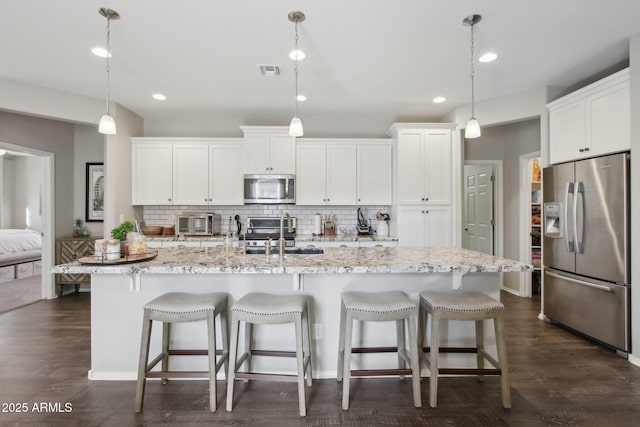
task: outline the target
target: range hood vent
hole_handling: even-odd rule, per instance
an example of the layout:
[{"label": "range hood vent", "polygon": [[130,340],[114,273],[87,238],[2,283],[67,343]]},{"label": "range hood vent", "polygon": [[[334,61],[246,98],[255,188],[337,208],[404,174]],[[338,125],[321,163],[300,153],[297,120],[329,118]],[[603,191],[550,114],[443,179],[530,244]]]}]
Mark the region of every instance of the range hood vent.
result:
[{"label": "range hood vent", "polygon": [[275,77],[280,75],[280,67],[279,65],[269,64],[258,64],[260,75],[266,77]]}]

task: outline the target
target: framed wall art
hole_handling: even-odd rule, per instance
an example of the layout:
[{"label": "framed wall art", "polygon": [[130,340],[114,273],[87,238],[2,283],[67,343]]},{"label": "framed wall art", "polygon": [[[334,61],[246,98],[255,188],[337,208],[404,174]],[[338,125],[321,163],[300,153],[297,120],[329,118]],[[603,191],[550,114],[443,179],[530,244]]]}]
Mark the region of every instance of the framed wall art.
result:
[{"label": "framed wall art", "polygon": [[104,218],[104,188],[105,184],[104,171],[104,163],[86,163],[86,222],[102,222]]}]

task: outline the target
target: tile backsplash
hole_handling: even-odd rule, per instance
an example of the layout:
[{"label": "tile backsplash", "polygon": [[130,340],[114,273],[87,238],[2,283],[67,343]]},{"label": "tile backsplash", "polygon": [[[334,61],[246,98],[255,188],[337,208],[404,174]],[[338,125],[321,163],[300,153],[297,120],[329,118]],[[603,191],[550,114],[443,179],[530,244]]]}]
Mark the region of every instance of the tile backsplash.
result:
[{"label": "tile backsplash", "polygon": [[[328,207],[320,206],[270,205],[219,206],[149,206],[143,207],[143,220],[146,225],[162,225],[166,226],[175,224],[175,215],[185,213],[196,213],[211,212],[222,215],[222,233],[228,231],[228,218],[236,215],[240,215],[243,226],[247,217],[279,217],[285,211],[297,218],[297,234],[311,234],[313,230],[313,217],[317,212],[324,216],[328,215],[335,216],[338,230],[347,227],[352,229],[357,226],[357,206],[332,206]],[[359,206],[366,220],[371,219],[371,224],[374,230],[377,224],[376,212],[390,213],[391,206]]]}]

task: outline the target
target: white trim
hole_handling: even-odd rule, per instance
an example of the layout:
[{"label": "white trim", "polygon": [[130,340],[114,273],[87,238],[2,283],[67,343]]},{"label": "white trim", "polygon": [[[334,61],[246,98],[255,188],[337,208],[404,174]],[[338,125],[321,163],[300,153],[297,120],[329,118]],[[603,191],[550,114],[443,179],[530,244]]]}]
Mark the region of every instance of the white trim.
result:
[{"label": "white trim", "polygon": [[628,354],[628,361],[633,364],[640,367],[640,358],[637,357],[632,354]]},{"label": "white trim", "polygon": [[[520,180],[519,203],[519,234],[521,238],[519,242],[520,262],[530,263],[529,256],[529,239],[523,236],[528,236],[531,231],[530,217],[531,191],[531,178],[530,171],[528,167],[530,160],[540,156],[540,151],[530,153],[519,156],[519,174]],[[532,297],[531,274],[525,273],[520,275],[519,284],[519,294],[523,297]]]}]

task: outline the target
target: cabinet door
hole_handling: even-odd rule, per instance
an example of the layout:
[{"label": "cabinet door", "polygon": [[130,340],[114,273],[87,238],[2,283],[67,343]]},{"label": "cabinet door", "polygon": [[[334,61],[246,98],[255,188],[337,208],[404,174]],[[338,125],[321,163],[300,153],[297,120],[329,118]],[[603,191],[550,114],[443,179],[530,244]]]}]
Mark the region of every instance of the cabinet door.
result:
[{"label": "cabinet door", "polygon": [[628,81],[612,87],[593,97],[588,100],[590,112],[590,145],[589,156],[593,156],[606,154],[614,152],[630,150],[631,146],[630,139],[630,89]]},{"label": "cabinet door", "polygon": [[398,228],[398,246],[403,247],[424,247],[425,208],[422,206],[405,206],[398,208],[398,216],[397,220]]},{"label": "cabinet door", "polygon": [[423,151],[424,131],[402,131],[398,137],[398,203],[408,204],[417,203],[423,203],[424,194]]},{"label": "cabinet door", "polygon": [[356,146],[352,145],[344,145],[328,145],[326,149],[326,161],[327,165],[326,180],[327,205],[355,205],[356,201]]},{"label": "cabinet door", "polygon": [[208,187],[209,179],[209,159],[208,150],[209,148],[207,144],[185,144],[175,143],[173,146],[173,203],[183,205],[207,205],[209,202],[209,191]]},{"label": "cabinet door", "polygon": [[426,131],[423,153],[424,155],[424,162],[422,170],[424,174],[424,193],[425,201],[431,204],[447,204],[451,203],[452,185],[452,154],[451,133],[447,130],[440,130],[436,131]]},{"label": "cabinet door", "polygon": [[362,205],[390,205],[392,201],[392,147],[388,145],[359,145],[357,148],[357,204]]},{"label": "cabinet door", "polygon": [[326,202],[326,145],[299,145],[296,149],[296,205],[324,205]]},{"label": "cabinet door", "polygon": [[557,163],[577,159],[589,155],[583,151],[586,145],[587,136],[586,133],[587,116],[586,103],[581,101],[550,111],[550,163]]},{"label": "cabinet door", "polygon": [[270,137],[269,133],[251,133],[245,135],[246,168],[246,174],[266,174],[271,173],[270,168]]},{"label": "cabinet door", "polygon": [[423,216],[425,221],[424,240],[424,246],[429,247],[450,247],[452,243],[452,239],[451,237],[452,231],[451,208],[448,206],[426,206]]},{"label": "cabinet door", "polygon": [[295,147],[296,147],[295,138],[283,133],[274,133],[270,135],[270,173],[279,174],[294,174],[296,170],[295,163],[295,158],[296,154]]},{"label": "cabinet door", "polygon": [[173,203],[173,189],[172,185],[173,175],[172,165],[173,161],[172,144],[168,143],[160,143],[156,144],[133,144],[132,148],[133,152],[132,159],[132,205],[169,205]]},{"label": "cabinet door", "polygon": [[236,143],[234,144],[213,144],[209,146],[209,203],[216,205],[243,205],[243,195],[244,149],[243,144]]}]

